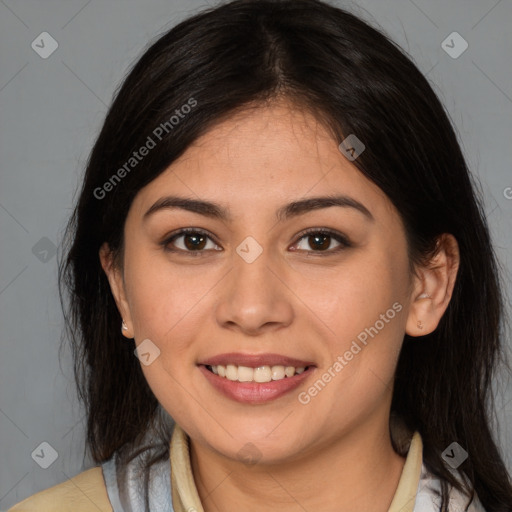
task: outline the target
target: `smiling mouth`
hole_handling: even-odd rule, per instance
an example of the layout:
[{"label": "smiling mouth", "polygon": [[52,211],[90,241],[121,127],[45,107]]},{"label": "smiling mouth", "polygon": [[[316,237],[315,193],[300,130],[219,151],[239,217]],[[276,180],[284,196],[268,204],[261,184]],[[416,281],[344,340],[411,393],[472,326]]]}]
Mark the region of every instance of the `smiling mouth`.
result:
[{"label": "smiling mouth", "polygon": [[272,366],[267,365],[259,366],[254,368],[240,365],[229,364],[227,365],[205,365],[205,368],[212,373],[229,381],[264,383],[283,380],[294,376],[299,375],[308,370],[310,366],[297,367],[293,366],[274,365]]},{"label": "smiling mouth", "polygon": [[211,357],[198,363],[199,369],[211,386],[226,397],[240,403],[255,405],[267,403],[289,394],[313,375],[317,369],[315,364],[311,361],[294,358],[278,354],[258,354],[226,353]]}]

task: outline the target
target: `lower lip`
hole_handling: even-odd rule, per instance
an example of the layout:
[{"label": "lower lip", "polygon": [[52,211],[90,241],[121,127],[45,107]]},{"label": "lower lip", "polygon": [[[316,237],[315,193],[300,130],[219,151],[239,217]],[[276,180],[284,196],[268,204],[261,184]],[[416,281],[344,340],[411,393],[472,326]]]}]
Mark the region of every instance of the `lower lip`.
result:
[{"label": "lower lip", "polygon": [[315,367],[310,367],[301,374],[297,374],[292,377],[286,377],[280,380],[273,381],[262,383],[233,381],[217,375],[210,371],[203,365],[199,365],[200,370],[214,388],[227,397],[241,403],[259,404],[267,402],[281,397],[297,388],[312,372]]}]

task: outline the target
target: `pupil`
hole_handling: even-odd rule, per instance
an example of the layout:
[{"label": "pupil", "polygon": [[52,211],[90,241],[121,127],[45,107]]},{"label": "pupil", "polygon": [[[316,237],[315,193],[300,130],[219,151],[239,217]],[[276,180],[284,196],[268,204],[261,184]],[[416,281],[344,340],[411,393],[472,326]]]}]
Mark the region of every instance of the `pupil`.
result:
[{"label": "pupil", "polygon": [[[193,250],[198,249],[202,249],[204,246],[204,242],[206,238],[205,236],[198,234],[190,234],[185,236],[185,244],[188,249],[192,249]],[[190,240],[195,240],[195,242],[189,243]]]},{"label": "pupil", "polygon": [[[314,240],[313,245],[315,244],[319,244],[320,243],[320,246],[317,245],[317,248],[323,249],[327,249],[329,247],[329,243],[328,238],[329,240],[329,235],[323,235],[319,234],[315,235],[310,235],[310,243],[312,238]],[[323,243],[317,241],[321,239],[325,240],[323,242]]]}]

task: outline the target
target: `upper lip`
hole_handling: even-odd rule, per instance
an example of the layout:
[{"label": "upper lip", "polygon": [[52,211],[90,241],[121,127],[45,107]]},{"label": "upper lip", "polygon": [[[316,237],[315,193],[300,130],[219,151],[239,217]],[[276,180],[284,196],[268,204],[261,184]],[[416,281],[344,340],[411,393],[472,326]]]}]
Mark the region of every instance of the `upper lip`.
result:
[{"label": "upper lip", "polygon": [[254,368],[262,366],[275,366],[279,365],[286,366],[300,367],[313,366],[312,362],[298,359],[274,353],[259,354],[226,353],[214,356],[197,363],[203,365],[212,366],[233,364],[233,365],[250,367]]}]

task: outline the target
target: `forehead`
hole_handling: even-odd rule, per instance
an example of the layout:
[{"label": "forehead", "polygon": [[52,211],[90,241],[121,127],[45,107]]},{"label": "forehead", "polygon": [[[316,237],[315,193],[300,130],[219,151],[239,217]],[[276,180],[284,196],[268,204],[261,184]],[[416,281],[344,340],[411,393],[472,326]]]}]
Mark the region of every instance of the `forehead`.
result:
[{"label": "forehead", "polygon": [[367,206],[370,211],[382,210],[381,214],[393,214],[393,208],[385,194],[342,154],[331,132],[313,114],[288,102],[279,102],[271,105],[256,107],[239,112],[215,125],[197,140],[165,171],[140,191],[134,202],[134,207],[142,214],[166,193],[211,200],[223,204],[229,209],[257,213],[263,208],[274,208],[291,200],[330,194],[350,195]]}]

